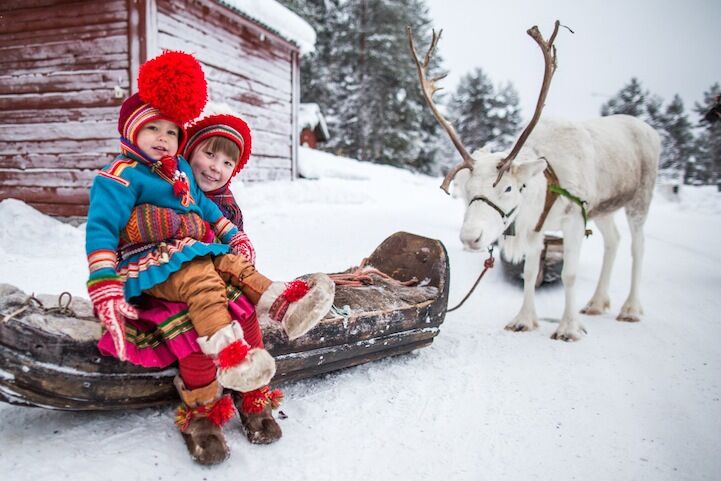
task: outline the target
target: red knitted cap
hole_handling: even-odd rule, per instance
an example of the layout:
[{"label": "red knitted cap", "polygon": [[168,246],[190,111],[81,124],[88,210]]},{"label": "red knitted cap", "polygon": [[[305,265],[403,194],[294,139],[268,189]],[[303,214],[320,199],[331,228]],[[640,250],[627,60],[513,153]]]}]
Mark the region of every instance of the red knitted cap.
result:
[{"label": "red knitted cap", "polygon": [[246,164],[251,154],[252,146],[251,132],[249,127],[246,122],[239,117],[227,114],[207,116],[192,124],[188,129],[188,141],[185,148],[184,157],[189,160],[194,150],[205,140],[211,137],[218,136],[224,137],[232,141],[238,146],[240,153],[233,172],[231,178],[239,172]]}]

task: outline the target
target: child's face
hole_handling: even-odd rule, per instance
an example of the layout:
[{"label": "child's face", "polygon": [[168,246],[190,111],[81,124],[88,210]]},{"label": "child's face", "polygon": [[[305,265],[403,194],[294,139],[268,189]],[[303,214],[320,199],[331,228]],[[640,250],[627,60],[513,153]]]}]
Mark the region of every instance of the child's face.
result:
[{"label": "child's face", "polygon": [[215,152],[210,151],[207,141],[193,151],[192,155],[189,161],[196,181],[201,189],[205,192],[215,190],[224,186],[231,177],[236,164],[235,160],[224,153],[219,151]]},{"label": "child's face", "polygon": [[164,156],[173,156],[177,153],[179,138],[179,129],[177,125],[167,120],[156,120],[146,124],[140,131],[137,138],[137,146],[141,149],[153,159],[158,160]]}]

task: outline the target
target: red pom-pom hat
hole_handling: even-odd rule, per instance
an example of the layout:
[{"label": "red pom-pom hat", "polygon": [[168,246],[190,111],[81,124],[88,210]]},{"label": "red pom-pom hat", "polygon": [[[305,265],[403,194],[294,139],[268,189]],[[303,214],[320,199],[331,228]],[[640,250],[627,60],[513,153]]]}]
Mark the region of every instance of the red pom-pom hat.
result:
[{"label": "red pom-pom hat", "polygon": [[238,146],[240,153],[233,172],[231,178],[239,172],[246,164],[250,156],[252,148],[252,141],[250,128],[245,121],[238,117],[226,114],[220,114],[218,115],[210,115],[194,123],[188,129],[188,140],[184,152],[184,157],[189,160],[194,150],[205,140],[211,137],[220,136],[227,138],[233,142]]},{"label": "red pom-pom hat", "polygon": [[185,125],[200,115],[207,101],[207,83],[200,63],[191,54],[175,51],[165,51],[165,52],[141,65],[138,78],[138,92],[124,101],[121,107],[118,124],[118,132],[135,144],[138,134],[144,125],[155,120],[168,120],[180,127],[179,153],[187,139]]}]

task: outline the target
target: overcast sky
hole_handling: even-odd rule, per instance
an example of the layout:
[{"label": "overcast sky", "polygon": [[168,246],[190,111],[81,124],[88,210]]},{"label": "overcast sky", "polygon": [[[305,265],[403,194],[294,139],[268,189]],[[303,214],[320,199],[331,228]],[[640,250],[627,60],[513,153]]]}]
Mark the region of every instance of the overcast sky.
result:
[{"label": "overcast sky", "polygon": [[[455,87],[460,77],[475,67],[482,67],[495,83],[511,81],[519,92],[524,117],[528,119],[533,112],[543,74],[543,61],[539,46],[524,32],[536,23],[547,40],[556,18],[573,29],[575,35],[562,28],[556,40],[558,65],[543,114],[573,119],[584,119],[599,115],[600,105],[636,75],[642,85],[668,102],[675,93],[681,94],[688,112],[714,82],[721,82],[721,0],[493,0],[427,0],[435,29],[444,28],[439,50],[451,75],[442,83],[449,92]],[[419,53],[425,53],[426,46],[418,46]]]}]

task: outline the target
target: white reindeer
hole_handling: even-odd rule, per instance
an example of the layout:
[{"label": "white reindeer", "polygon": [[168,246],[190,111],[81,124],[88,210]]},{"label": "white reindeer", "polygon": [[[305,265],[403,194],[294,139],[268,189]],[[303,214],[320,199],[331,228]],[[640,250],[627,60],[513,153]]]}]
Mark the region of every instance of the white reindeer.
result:
[{"label": "white reindeer", "polygon": [[[501,236],[511,224],[515,222],[515,236],[502,238],[501,243],[505,254],[515,262],[524,258],[524,298],[520,311],[505,328],[514,331],[529,331],[539,326],[534,302],[535,284],[543,243],[543,230],[563,230],[564,260],[562,277],[565,293],[565,307],[561,321],[552,338],[566,341],[579,340],[585,332],[578,320],[574,291],[581,244],[585,233],[584,210],[593,219],[604,240],[603,265],[595,292],[581,313],[593,315],[605,312],[610,306],[608,291],[610,276],[620,237],[612,214],[623,206],[629,223],[632,239],[632,271],[630,292],[617,318],[622,321],[637,322],[643,312],[638,294],[644,245],[643,229],[654,187],[660,151],[660,140],[655,130],[641,120],[625,115],[616,115],[580,122],[549,120],[538,122],[556,64],[554,41],[559,25],[556,21],[554,32],[547,43],[535,26],[527,31],[543,50],[546,67],[543,83],[533,119],[521,135],[510,153],[494,153],[482,148],[469,155],[452,127],[437,110],[432,100],[436,79],[427,80],[425,72],[440,35],[435,34],[422,66],[417,58],[410,30],[409,39],[426,100],[465,160],[453,168],[441,186],[446,192],[454,175],[464,168],[472,170],[463,192],[468,203],[460,237],[465,246],[474,250],[485,249]],[[559,196],[553,194],[561,189],[552,186],[559,186],[565,191]]]}]

